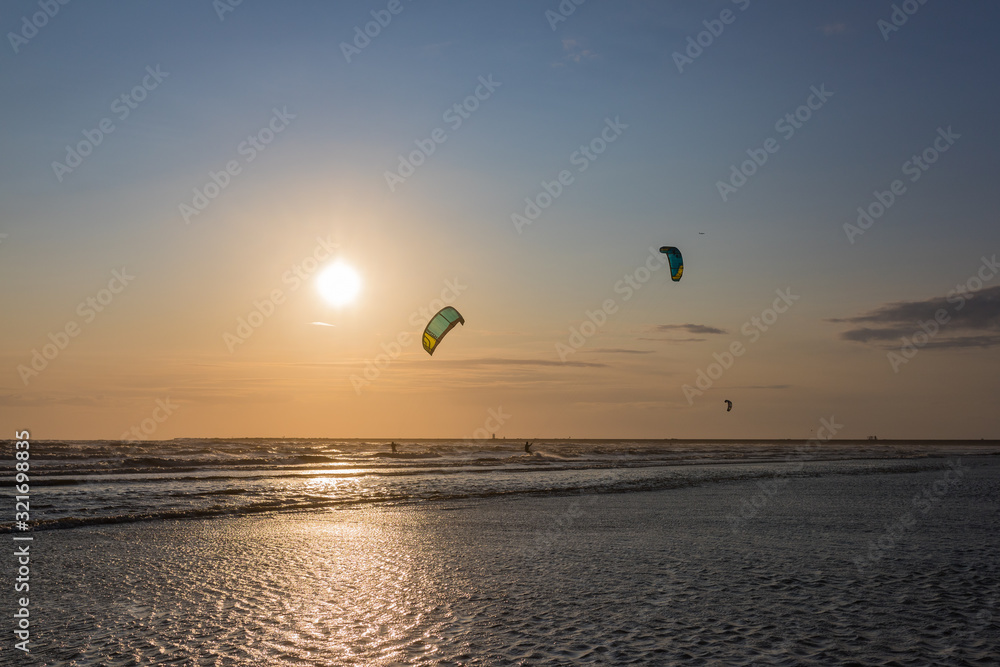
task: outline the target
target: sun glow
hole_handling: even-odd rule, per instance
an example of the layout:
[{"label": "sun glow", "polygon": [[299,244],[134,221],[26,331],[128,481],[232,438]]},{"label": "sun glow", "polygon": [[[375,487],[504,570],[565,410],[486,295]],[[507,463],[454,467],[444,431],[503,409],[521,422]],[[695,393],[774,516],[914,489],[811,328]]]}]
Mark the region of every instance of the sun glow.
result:
[{"label": "sun glow", "polygon": [[323,269],[316,278],[316,287],[320,294],[330,305],[338,307],[347,305],[355,300],[361,288],[361,279],[358,273],[350,266],[342,262],[338,261]]}]

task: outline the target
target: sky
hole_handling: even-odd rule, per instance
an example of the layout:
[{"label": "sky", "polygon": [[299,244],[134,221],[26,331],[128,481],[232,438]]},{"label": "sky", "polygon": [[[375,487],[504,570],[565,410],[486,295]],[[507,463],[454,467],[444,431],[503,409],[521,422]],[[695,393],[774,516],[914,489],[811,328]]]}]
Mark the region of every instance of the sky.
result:
[{"label": "sky", "polygon": [[[0,80],[5,118],[0,134],[0,268],[4,325],[0,331],[0,416],[8,429],[30,429],[34,438],[324,437],[391,438],[808,438],[830,422],[842,438],[1000,438],[1000,277],[996,193],[999,6],[972,2],[819,2],[596,0],[469,2],[437,0],[67,2],[7,0],[0,10]],[[356,299],[334,306],[318,288],[317,277],[332,263],[351,266],[362,282]],[[431,315],[449,304],[466,319],[428,356],[419,337]],[[672,282],[659,247],[679,247],[685,259],[683,278]]]}]

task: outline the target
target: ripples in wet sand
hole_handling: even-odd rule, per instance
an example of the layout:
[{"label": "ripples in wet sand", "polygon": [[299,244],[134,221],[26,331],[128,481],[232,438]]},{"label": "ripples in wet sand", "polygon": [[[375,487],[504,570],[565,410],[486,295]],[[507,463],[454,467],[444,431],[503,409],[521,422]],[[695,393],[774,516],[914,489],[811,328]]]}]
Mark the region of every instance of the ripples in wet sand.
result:
[{"label": "ripples in wet sand", "polygon": [[472,664],[911,665],[997,664],[1000,648],[1000,467],[993,457],[970,461],[967,475],[863,568],[857,561],[912,504],[912,499],[941,476],[939,471],[889,475],[841,475],[792,479],[738,529],[727,518],[759,489],[756,482],[731,482],[645,493],[487,499],[392,508],[369,507],[296,515],[98,526],[40,534],[31,596],[38,621],[32,655],[45,664],[90,665],[178,664],[289,665]]}]

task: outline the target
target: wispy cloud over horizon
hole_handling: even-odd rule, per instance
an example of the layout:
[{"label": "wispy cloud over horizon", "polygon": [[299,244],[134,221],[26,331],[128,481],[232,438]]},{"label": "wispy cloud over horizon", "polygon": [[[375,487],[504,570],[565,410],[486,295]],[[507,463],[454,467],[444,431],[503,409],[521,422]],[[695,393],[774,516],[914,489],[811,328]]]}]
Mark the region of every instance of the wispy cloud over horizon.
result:
[{"label": "wispy cloud over horizon", "polygon": [[538,359],[522,359],[491,357],[487,358],[480,358],[460,360],[444,360],[437,362],[442,365],[465,367],[480,366],[531,366],[554,367],[586,367],[590,368],[607,367],[607,364],[595,362],[562,361]]},{"label": "wispy cloud over horizon", "polygon": [[830,318],[829,322],[861,325],[840,333],[839,337],[844,340],[869,344],[877,344],[909,336],[919,329],[921,322],[930,322],[943,312],[947,317],[947,322],[940,325],[942,333],[923,347],[930,349],[986,348],[1000,345],[1000,286],[984,289],[974,294],[935,297],[923,300],[894,302],[888,303],[857,316],[846,318]]},{"label": "wispy cloud over horizon", "polygon": [[693,334],[727,334],[726,330],[707,325],[687,323],[689,324],[677,324],[655,325],[652,330],[657,333],[665,333],[678,330]]},{"label": "wispy cloud over horizon", "polygon": [[755,385],[737,386],[732,389],[750,389],[773,390],[781,390],[793,388],[794,385],[788,384],[774,384],[772,385]]}]

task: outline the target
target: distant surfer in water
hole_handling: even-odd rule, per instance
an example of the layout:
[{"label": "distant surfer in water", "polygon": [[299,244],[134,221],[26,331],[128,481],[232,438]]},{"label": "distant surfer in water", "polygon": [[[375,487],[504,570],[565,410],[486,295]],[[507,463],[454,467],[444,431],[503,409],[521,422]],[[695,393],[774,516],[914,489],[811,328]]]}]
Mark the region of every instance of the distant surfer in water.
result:
[{"label": "distant surfer in water", "polygon": [[527,453],[531,453],[531,445],[530,441],[526,441],[525,444],[525,452]]},{"label": "distant surfer in water", "polygon": [[396,453],[397,449],[397,446],[395,442],[393,441],[390,446],[391,446],[391,449],[392,453]]}]

